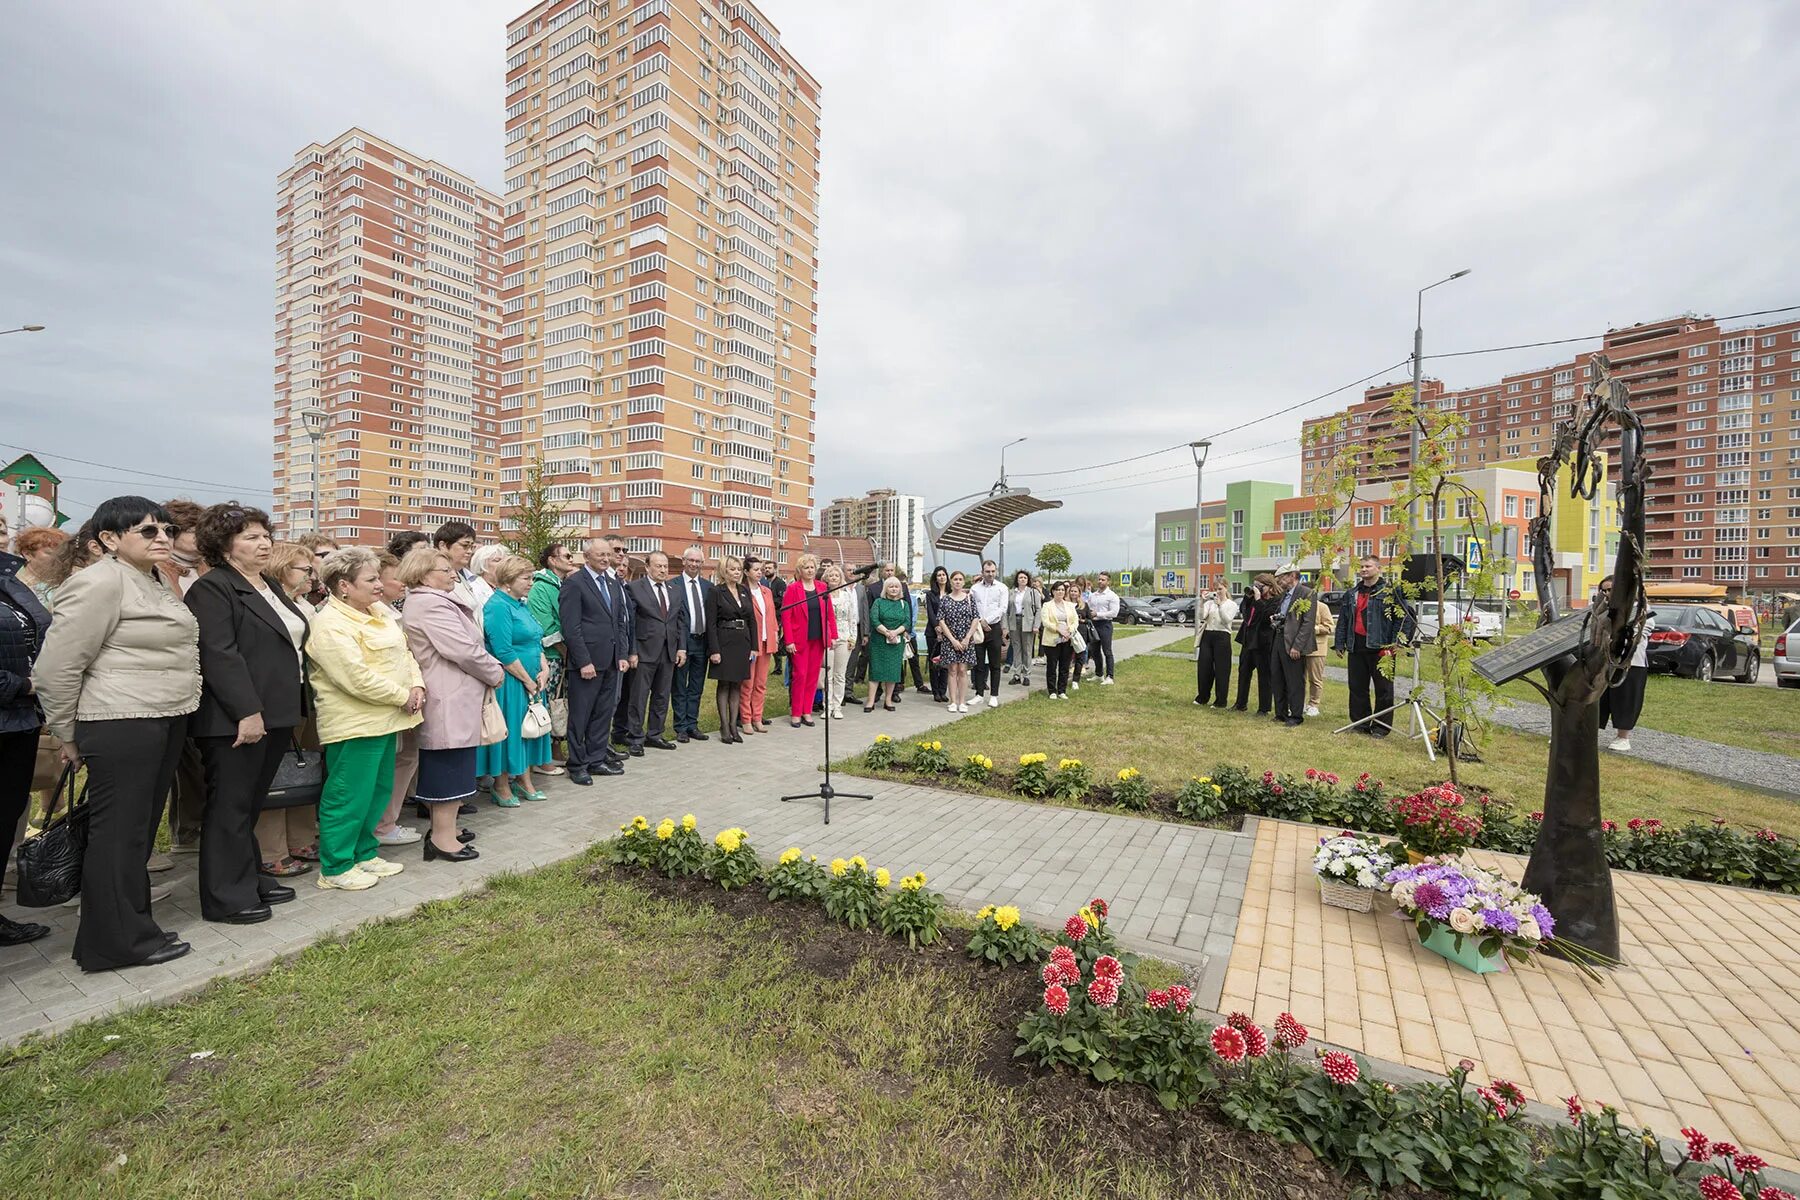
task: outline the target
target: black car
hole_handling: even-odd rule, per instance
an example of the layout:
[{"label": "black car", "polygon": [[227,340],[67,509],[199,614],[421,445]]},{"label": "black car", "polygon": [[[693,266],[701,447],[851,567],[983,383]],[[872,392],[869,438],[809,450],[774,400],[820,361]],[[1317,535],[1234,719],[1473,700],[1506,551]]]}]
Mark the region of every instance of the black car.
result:
[{"label": "black car", "polygon": [[1194,621],[1195,601],[1193,597],[1172,599],[1160,606],[1165,622],[1179,624],[1190,624]]},{"label": "black car", "polygon": [[1654,626],[1648,638],[1647,663],[1651,671],[1666,671],[1706,681],[1725,675],[1752,684],[1760,674],[1760,650],[1754,634],[1738,630],[1722,614],[1701,605],[1665,605],[1652,608]]},{"label": "black car", "polygon": [[1145,600],[1134,597],[1121,597],[1118,622],[1122,624],[1142,624],[1160,626],[1166,622],[1162,610]]}]

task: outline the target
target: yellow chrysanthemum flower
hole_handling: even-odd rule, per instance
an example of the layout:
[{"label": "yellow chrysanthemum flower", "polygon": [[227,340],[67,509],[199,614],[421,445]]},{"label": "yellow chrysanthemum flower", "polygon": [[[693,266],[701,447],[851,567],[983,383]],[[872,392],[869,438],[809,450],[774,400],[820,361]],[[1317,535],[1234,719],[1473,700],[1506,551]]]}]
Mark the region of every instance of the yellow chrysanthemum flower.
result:
[{"label": "yellow chrysanthemum flower", "polygon": [[875,873],[875,880],[878,887],[885,889],[890,886],[891,878],[890,872],[885,868],[878,868]]},{"label": "yellow chrysanthemum flower", "polygon": [[923,886],[926,880],[922,872],[902,879],[900,886],[903,891],[919,891]]},{"label": "yellow chrysanthemum flower", "polygon": [[689,813],[682,818],[681,824],[683,829],[689,831],[694,831],[697,827],[697,821],[694,815]]},{"label": "yellow chrysanthemum flower", "polygon": [[659,840],[668,840],[673,836],[675,829],[675,824],[672,819],[665,818],[658,825],[656,831],[656,835]]},{"label": "yellow chrysanthemum flower", "polygon": [[845,875],[848,868],[846,861],[840,858],[832,859],[830,869],[834,877],[841,877]]},{"label": "yellow chrysanthemum flower", "polygon": [[869,867],[865,858],[860,855],[854,855],[849,861],[850,865],[865,870]]},{"label": "yellow chrysanthemum flower", "polygon": [[1025,766],[1047,762],[1047,755],[1042,753],[1033,753],[1020,756],[1019,761],[1020,765]]},{"label": "yellow chrysanthemum flower", "polygon": [[779,856],[779,863],[782,865],[788,865],[799,860],[802,856],[802,852],[799,847],[790,847]]},{"label": "yellow chrysanthemum flower", "polygon": [[1018,924],[1020,920],[1020,913],[1016,906],[1008,905],[997,908],[993,914],[995,922],[999,929],[1003,931],[1009,930]]},{"label": "yellow chrysanthemum flower", "polygon": [[1215,784],[1211,786],[1216,796],[1222,796],[1222,786]]},{"label": "yellow chrysanthemum flower", "polygon": [[1077,914],[1089,928],[1095,928],[1098,924],[1098,919],[1091,907],[1083,906]]},{"label": "yellow chrysanthemum flower", "polygon": [[1129,781],[1138,777],[1140,773],[1136,768],[1130,767],[1126,767],[1119,771],[1117,777],[1121,782]]},{"label": "yellow chrysanthemum flower", "polygon": [[941,751],[943,747],[941,741],[932,741],[931,748],[935,751]]},{"label": "yellow chrysanthemum flower", "polygon": [[1069,770],[1079,768],[1082,766],[1081,760],[1072,758],[1064,758],[1059,761],[1059,770]]},{"label": "yellow chrysanthemum flower", "polygon": [[1204,784],[1212,783],[1211,782],[1210,776],[1201,776],[1196,778],[1196,782]]},{"label": "yellow chrysanthemum flower", "polygon": [[743,839],[745,835],[743,830],[738,828],[731,828],[722,831],[715,837],[715,844],[722,850],[728,854],[737,852],[741,847]]},{"label": "yellow chrysanthemum flower", "polygon": [[982,907],[976,915],[978,920],[984,920],[995,914],[995,906],[990,904]]}]

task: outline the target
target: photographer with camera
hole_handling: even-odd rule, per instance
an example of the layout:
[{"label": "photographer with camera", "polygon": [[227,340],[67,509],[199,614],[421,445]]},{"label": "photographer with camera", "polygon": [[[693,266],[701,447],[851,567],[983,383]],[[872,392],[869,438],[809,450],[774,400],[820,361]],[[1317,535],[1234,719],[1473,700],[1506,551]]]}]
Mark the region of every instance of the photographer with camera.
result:
[{"label": "photographer with camera", "polygon": [[1201,593],[1195,619],[1196,705],[1205,705],[1209,693],[1213,693],[1212,707],[1226,708],[1231,668],[1231,623],[1238,616],[1239,608],[1225,588],[1221,587]]}]

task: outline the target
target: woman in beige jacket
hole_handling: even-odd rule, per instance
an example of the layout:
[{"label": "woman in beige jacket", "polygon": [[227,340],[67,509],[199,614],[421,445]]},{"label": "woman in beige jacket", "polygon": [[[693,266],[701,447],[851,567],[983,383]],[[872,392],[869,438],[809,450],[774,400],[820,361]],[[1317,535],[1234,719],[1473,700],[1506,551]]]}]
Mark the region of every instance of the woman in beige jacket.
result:
[{"label": "woman in beige jacket", "polygon": [[160,798],[168,792],[185,739],[189,716],[198,708],[201,692],[196,621],[190,610],[157,578],[156,568],[168,559],[176,531],[165,509],[149,499],[128,495],[103,502],[92,522],[107,555],[69,579],[58,594],[55,617],[32,675],[50,733],[63,741],[64,760],[87,765],[88,842],[83,864],[81,918],[72,955],[85,972],[165,962],[188,953],[189,945],[161,929],[152,916],[147,862],[160,812]]}]

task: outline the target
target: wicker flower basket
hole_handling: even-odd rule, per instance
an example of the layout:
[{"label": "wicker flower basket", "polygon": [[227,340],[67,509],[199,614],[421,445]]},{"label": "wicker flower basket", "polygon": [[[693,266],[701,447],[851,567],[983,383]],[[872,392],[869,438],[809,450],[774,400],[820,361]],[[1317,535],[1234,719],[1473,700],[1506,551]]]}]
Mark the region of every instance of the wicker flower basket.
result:
[{"label": "wicker flower basket", "polygon": [[1320,877],[1321,898],[1325,904],[1355,912],[1372,912],[1376,892],[1372,889],[1358,888]]}]

